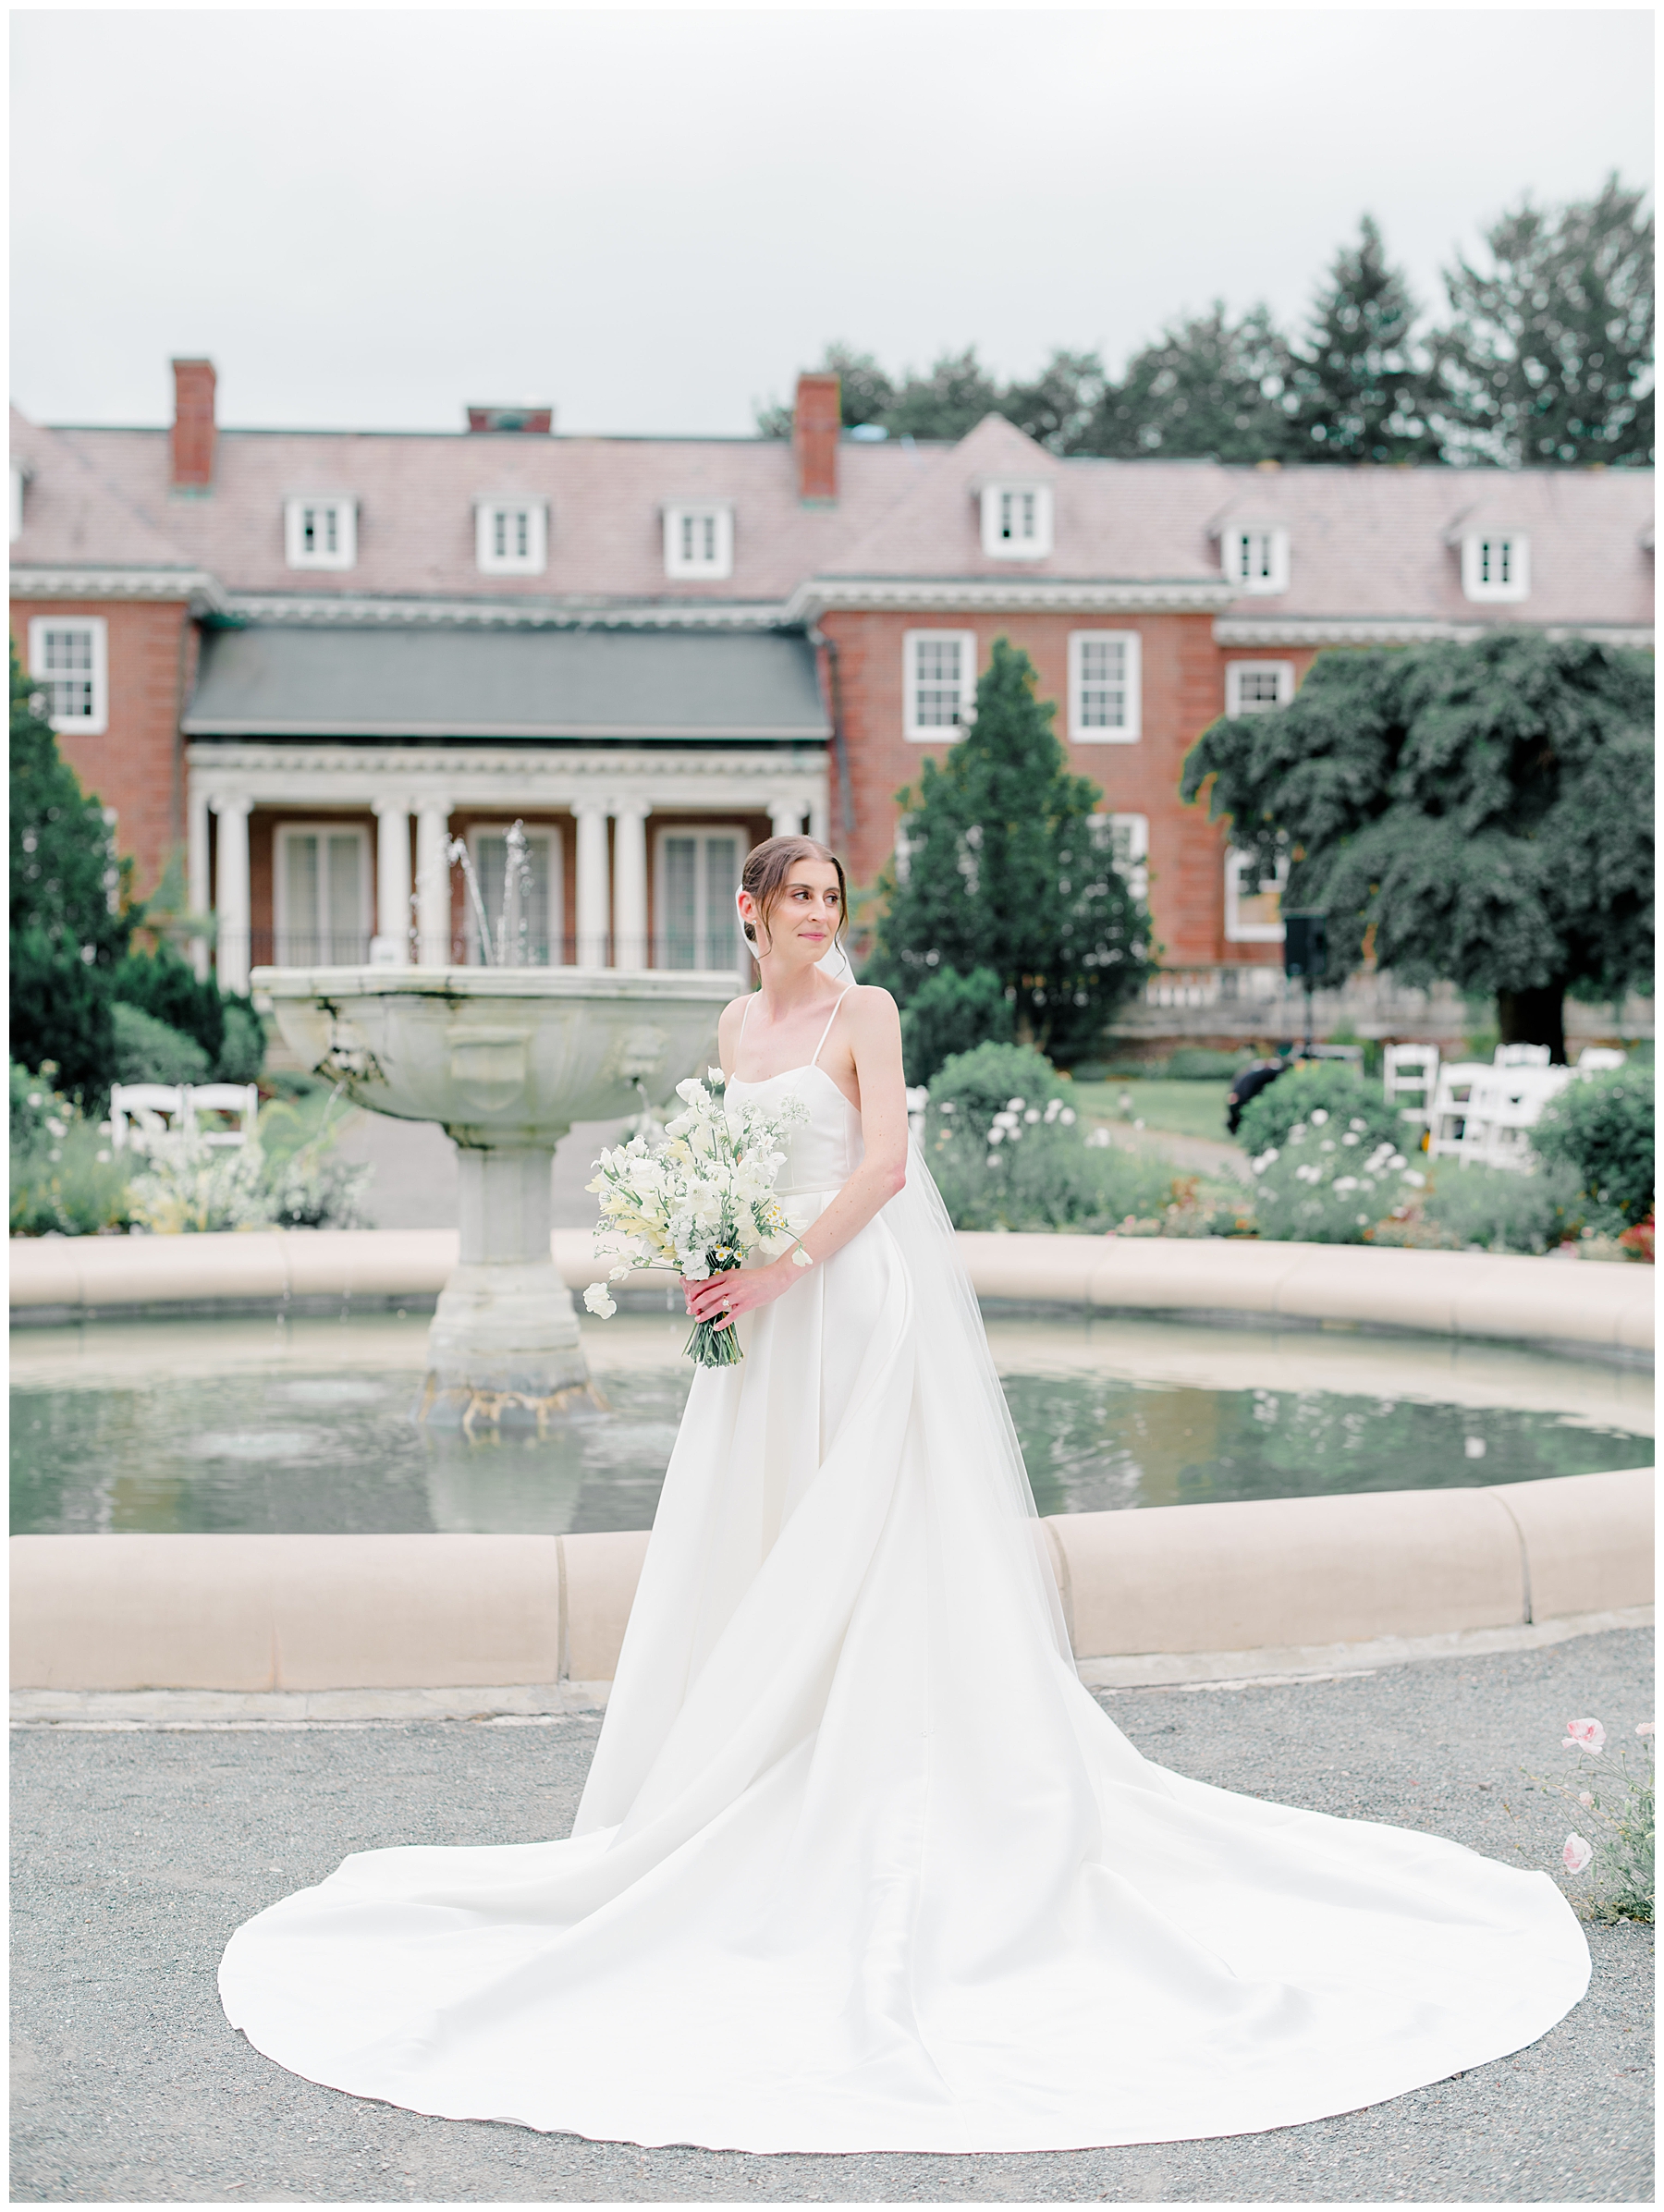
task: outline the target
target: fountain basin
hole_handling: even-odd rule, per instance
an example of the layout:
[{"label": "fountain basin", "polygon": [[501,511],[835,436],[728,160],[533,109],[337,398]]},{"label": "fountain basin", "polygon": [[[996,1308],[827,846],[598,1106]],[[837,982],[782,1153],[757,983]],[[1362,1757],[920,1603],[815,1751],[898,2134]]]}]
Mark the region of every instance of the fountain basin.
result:
[{"label": "fountain basin", "polygon": [[256,969],[251,986],[270,1003],[284,1041],[310,1069],[342,1085],[356,1104],[396,1118],[439,1123],[459,1148],[461,1250],[434,1310],[421,1408],[424,1417],[444,1424],[536,1424],[589,1391],[572,1296],[550,1255],[550,1173],[556,1145],[576,1120],[606,1119],[667,1101],[678,1082],[715,1057],[716,1017],[739,987],[733,973],[531,968],[432,968]]}]

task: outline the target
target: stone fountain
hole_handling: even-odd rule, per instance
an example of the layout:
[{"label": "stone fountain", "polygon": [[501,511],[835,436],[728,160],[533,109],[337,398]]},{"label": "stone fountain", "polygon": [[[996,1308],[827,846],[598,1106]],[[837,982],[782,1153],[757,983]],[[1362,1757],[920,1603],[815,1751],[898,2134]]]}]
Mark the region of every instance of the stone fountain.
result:
[{"label": "stone fountain", "polygon": [[459,1147],[460,1256],[439,1298],[431,1329],[423,1417],[445,1423],[486,1419],[538,1422],[589,1392],[573,1299],[551,1258],[550,1179],[555,1147],[575,1121],[617,1118],[668,1099],[676,1082],[714,1058],[717,1014],[739,986],[733,973],[505,966],[427,968],[373,967],[255,970],[251,985],[269,998],[282,1036],[306,1067],[343,1085],[356,1104],[397,1118],[438,1122]]}]

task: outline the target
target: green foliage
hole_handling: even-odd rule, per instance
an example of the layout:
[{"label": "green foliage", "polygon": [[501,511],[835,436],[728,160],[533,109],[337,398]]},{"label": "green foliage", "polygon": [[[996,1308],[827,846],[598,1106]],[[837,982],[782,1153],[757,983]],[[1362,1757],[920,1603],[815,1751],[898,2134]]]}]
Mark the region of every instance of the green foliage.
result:
[{"label": "green foliage", "polygon": [[1357,244],[1340,249],[1313,308],[1305,341],[1292,353],[1288,378],[1289,451],[1305,461],[1395,463],[1436,459],[1438,445],[1425,414],[1426,383],[1411,339],[1417,311],[1402,275],[1389,265],[1379,229],[1365,214]]},{"label": "green foliage", "polygon": [[920,986],[900,1016],[905,1074],[909,1084],[927,1084],[947,1059],[985,1043],[1010,1043],[1014,1025],[1013,1007],[997,972],[983,967],[964,977],[950,968],[936,969]]},{"label": "green foliage", "polygon": [[1365,1152],[1388,1139],[1400,1147],[1411,1130],[1385,1102],[1380,1086],[1367,1082],[1342,1062],[1313,1062],[1291,1069],[1259,1093],[1244,1109],[1239,1130],[1239,1143],[1252,1155],[1287,1144],[1291,1130],[1302,1124],[1311,1125],[1316,1113],[1342,1131],[1362,1121]]},{"label": "green foliage", "polygon": [[959,440],[991,412],[998,411],[1000,396],[997,385],[979,361],[973,346],[958,354],[943,353],[925,375],[909,374],[885,413],[884,421],[891,434],[931,440]]},{"label": "green foliage", "polygon": [[1551,1101],[1531,1133],[1533,1149],[1543,1162],[1562,1166],[1573,1179],[1588,1221],[1599,1233],[1615,1234],[1642,1221],[1653,1209],[1655,1176],[1655,1082],[1652,1069],[1625,1066],[1575,1081]]},{"label": "green foliage", "polygon": [[1158,338],[1133,354],[1121,379],[1107,389],[1071,450],[1116,458],[1208,458],[1230,464],[1280,458],[1290,448],[1288,420],[1281,398],[1290,368],[1289,348],[1262,305],[1233,320],[1223,301],[1216,301],[1206,314],[1170,324]]},{"label": "green foliage", "polygon": [[19,1063],[37,1069],[52,1064],[66,1090],[92,1106],[107,1089],[116,1053],[107,972],[84,960],[73,950],[55,947],[40,930],[27,928],[10,933],[10,1051]]},{"label": "green foliage", "polygon": [[1489,260],[1480,268],[1462,257],[1445,277],[1454,321],[1436,340],[1439,410],[1447,429],[1448,458],[1519,466],[1648,465],[1653,458],[1654,219],[1642,212],[1646,194],[1623,188],[1614,174],[1593,200],[1544,213],[1525,200],[1485,234]]},{"label": "green foliage", "polygon": [[89,1119],[76,1101],[53,1090],[48,1073],[32,1074],[14,1061],[9,1065],[9,1222],[12,1236],[74,1235],[113,1232],[128,1226],[127,1167],[111,1147],[107,1128]]},{"label": "green foliage", "polygon": [[1529,1173],[1469,1166],[1444,1158],[1428,1170],[1424,1190],[1413,1189],[1370,1234],[1369,1241],[1385,1246],[1537,1254],[1547,1253],[1575,1234],[1585,1217],[1572,1172],[1558,1165]]},{"label": "green foliage", "polygon": [[130,951],[113,972],[114,997],[194,1040],[201,1050],[205,1067],[218,1066],[225,1033],[225,1016],[221,992],[211,979],[199,979],[191,966],[170,947],[163,944],[153,955]]},{"label": "green foliage", "polygon": [[1199,1047],[1180,1047],[1170,1055],[1162,1072],[1170,1081],[1214,1082],[1232,1079],[1245,1063],[1246,1056],[1241,1052],[1231,1053]]},{"label": "green foliage", "polygon": [[1058,349],[1034,381],[1014,383],[997,398],[998,410],[1044,447],[1062,455],[1097,450],[1091,442],[1093,426],[1101,412],[1108,387],[1103,363],[1095,352],[1075,353]]},{"label": "green foliage", "polygon": [[1149,917],[1116,869],[1107,845],[1095,842],[1091,816],[1101,792],[1089,779],[1071,775],[1051,725],[1055,708],[1036,697],[1034,667],[1027,656],[999,639],[978,687],[975,720],[941,764],[926,758],[918,787],[899,795],[907,819],[909,859],[905,884],[887,874],[881,886],[888,898],[864,978],[889,986],[904,1010],[936,971],[948,968],[965,977],[987,968],[1011,997],[1018,1032],[1060,1055],[1085,1048],[1103,1030],[1117,1006],[1140,989],[1148,972]]},{"label": "green foliage", "polygon": [[1494,632],[1474,644],[1322,654],[1288,707],[1213,724],[1186,758],[1181,791],[1193,800],[1211,779],[1210,813],[1230,816],[1237,844],[1255,850],[1267,874],[1280,854],[1292,854],[1286,905],[1328,910],[1331,958],[1343,972],[1358,963],[1368,929],[1378,962],[1413,985],[1447,978],[1465,990],[1498,994],[1504,1034],[1523,1033],[1518,1000],[1536,992],[1536,1020],[1557,1024],[1540,1042],[1558,1043],[1560,996],[1574,982],[1608,999],[1650,984],[1652,954],[1652,667],[1646,655],[1536,633]]},{"label": "green foliage", "polygon": [[223,996],[224,1028],[222,1044],[214,1072],[217,1081],[246,1083],[255,1082],[263,1072],[266,1045],[265,1030],[250,999],[228,994]]},{"label": "green foliage", "polygon": [[1610,1925],[1623,1921],[1650,1925],[1655,1921],[1656,1852],[1655,1734],[1650,1721],[1635,1729],[1635,1744],[1609,1736],[1598,1754],[1580,1745],[1576,1767],[1569,1774],[1554,1778],[1533,1773],[1531,1779],[1565,1800],[1572,1810],[1575,1829],[1592,1852],[1590,1890],[1573,1899],[1584,1917]]},{"label": "green foliage", "polygon": [[113,1079],[119,1083],[201,1084],[209,1079],[209,1057],[197,1041],[133,1005],[118,999],[112,1008],[114,1036]]}]

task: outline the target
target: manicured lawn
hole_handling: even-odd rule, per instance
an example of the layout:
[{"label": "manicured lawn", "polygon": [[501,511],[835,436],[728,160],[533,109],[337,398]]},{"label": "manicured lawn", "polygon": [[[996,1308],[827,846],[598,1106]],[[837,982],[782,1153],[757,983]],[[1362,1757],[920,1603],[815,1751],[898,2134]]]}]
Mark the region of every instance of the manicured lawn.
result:
[{"label": "manicured lawn", "polygon": [[[1175,1081],[1151,1077],[1074,1084],[1071,1096],[1083,1118],[1097,1121],[1143,1119],[1146,1129],[1232,1143],[1225,1124],[1226,1081]],[[1120,1103],[1124,1095],[1132,1104],[1124,1112]]]}]

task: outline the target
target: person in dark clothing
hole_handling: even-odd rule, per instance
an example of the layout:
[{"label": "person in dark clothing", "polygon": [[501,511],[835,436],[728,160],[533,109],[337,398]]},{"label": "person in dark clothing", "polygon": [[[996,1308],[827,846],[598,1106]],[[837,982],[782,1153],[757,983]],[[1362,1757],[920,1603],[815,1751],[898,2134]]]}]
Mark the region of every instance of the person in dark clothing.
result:
[{"label": "person in dark clothing", "polygon": [[1233,1136],[1237,1133],[1243,1110],[1252,1099],[1279,1077],[1291,1063],[1288,1057],[1256,1059],[1236,1075],[1227,1094],[1226,1116],[1228,1131]]}]

